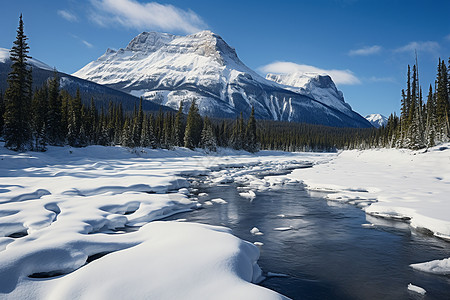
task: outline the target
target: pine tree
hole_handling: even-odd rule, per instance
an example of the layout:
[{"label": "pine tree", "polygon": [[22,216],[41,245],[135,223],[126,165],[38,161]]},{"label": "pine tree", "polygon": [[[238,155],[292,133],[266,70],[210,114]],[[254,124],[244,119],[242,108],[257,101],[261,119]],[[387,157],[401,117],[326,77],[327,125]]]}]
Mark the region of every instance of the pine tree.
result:
[{"label": "pine tree", "polygon": [[198,108],[194,100],[193,100],[188,113],[185,133],[184,140],[184,146],[188,148],[193,149],[199,145],[201,138],[202,126],[203,124],[202,119],[198,111]]},{"label": "pine tree", "polygon": [[49,79],[48,84],[48,107],[47,128],[47,132],[50,145],[63,145],[65,138],[65,128],[63,128],[62,107],[62,103],[60,95],[59,84],[59,79],[56,70],[53,78]]},{"label": "pine tree", "polygon": [[3,93],[0,89],[0,137],[2,136],[3,130],[4,121],[3,117],[5,110],[5,108],[3,96]]},{"label": "pine tree", "polygon": [[251,114],[248,121],[246,130],[245,135],[245,150],[253,153],[258,151],[259,149],[256,132],[256,122],[254,114],[254,107],[252,106]]},{"label": "pine tree", "polygon": [[201,134],[201,144],[202,148],[203,148],[210,152],[217,151],[217,141],[213,131],[211,122],[207,116],[205,116],[204,121],[203,128]]},{"label": "pine tree", "polygon": [[[94,102],[94,98],[91,98],[88,115],[88,118],[89,122],[86,127],[88,131],[87,133],[89,142],[91,144],[95,144],[96,138],[97,140],[96,133],[96,129],[95,129],[98,122],[98,112]],[[119,144],[120,142],[120,137],[119,139]],[[121,133],[120,136],[121,138]]]},{"label": "pine tree", "polygon": [[153,128],[154,121],[153,114],[149,114],[148,121],[148,129],[149,143],[149,147],[150,147],[154,149],[157,147],[156,138],[154,132],[154,126]]},{"label": "pine tree", "polygon": [[167,149],[171,149],[173,146],[173,130],[172,126],[173,122],[172,114],[171,113],[167,113],[165,116],[163,124],[164,124],[163,131],[164,132],[163,147]]},{"label": "pine tree", "polygon": [[68,107],[68,121],[67,138],[69,145],[77,147],[82,146],[82,142],[83,138],[80,137],[81,131],[82,123],[82,112],[81,108],[82,106],[80,92],[77,88],[76,96],[75,98],[71,98]]},{"label": "pine tree", "polygon": [[439,141],[443,142],[448,140],[448,136],[450,132],[449,126],[450,128],[448,113],[449,108],[448,105],[448,76],[445,63],[439,59],[438,69],[436,83],[436,113],[437,137]]},{"label": "pine tree", "polygon": [[244,126],[244,121],[242,111],[239,116],[236,120],[231,139],[231,146],[233,149],[240,150],[244,148],[245,131]]},{"label": "pine tree", "polygon": [[8,76],[7,82],[8,86],[4,98],[5,106],[3,132],[5,141],[5,146],[10,149],[17,151],[22,151],[30,148],[31,140],[31,126],[30,109],[32,97],[31,88],[32,80],[31,69],[27,63],[29,48],[24,30],[22,15],[20,15],[16,39],[10,53],[10,57],[12,62],[11,71]]},{"label": "pine tree", "polygon": [[132,133],[133,143],[136,147],[140,145],[141,143],[140,138],[141,140],[142,132],[144,115],[143,113],[142,102],[143,100],[141,96],[139,104],[139,108],[137,111],[135,110],[133,122]]},{"label": "pine tree", "polygon": [[126,118],[123,128],[122,133],[121,141],[121,145],[125,147],[134,147],[134,144],[132,138],[132,130],[129,118]]},{"label": "pine tree", "polygon": [[179,147],[183,146],[184,142],[184,134],[183,117],[184,119],[183,110],[183,102],[180,101],[180,105],[177,113],[175,118],[174,131],[174,145]]},{"label": "pine tree", "polygon": [[431,84],[430,83],[429,89],[429,93],[427,99],[426,107],[427,115],[426,125],[427,139],[427,147],[433,147],[435,144],[435,131],[436,115],[435,117],[436,111],[436,107],[434,99],[434,96]]},{"label": "pine tree", "polygon": [[42,87],[35,92],[32,102],[32,132],[34,143],[33,148],[37,151],[45,151],[48,141],[46,129],[47,113],[47,106],[48,91],[47,86],[45,83]]}]

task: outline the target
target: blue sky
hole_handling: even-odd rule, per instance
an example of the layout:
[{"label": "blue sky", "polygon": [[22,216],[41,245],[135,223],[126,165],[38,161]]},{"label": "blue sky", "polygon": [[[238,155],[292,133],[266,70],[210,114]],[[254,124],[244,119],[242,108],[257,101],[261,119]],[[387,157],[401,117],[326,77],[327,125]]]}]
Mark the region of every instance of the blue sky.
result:
[{"label": "blue sky", "polygon": [[141,0],[18,0],[14,1],[3,1],[0,13],[0,47],[10,48],[15,37],[19,14],[23,13],[26,34],[29,38],[32,56],[66,73],[72,73],[103,54],[107,48],[124,48],[132,38],[142,31],[160,31],[183,35],[204,29],[208,29],[222,36],[236,51],[243,62],[260,73],[317,70],[331,74],[348,103],[361,114],[380,113],[387,115],[394,111],[399,112],[401,90],[404,86],[407,64],[414,64],[414,49],[418,52],[421,85],[426,92],[429,84],[434,82],[438,57],[444,58],[447,62],[450,55],[450,1],[362,0],[315,0],[281,1],[247,0],[207,1],[201,0],[153,2]]}]

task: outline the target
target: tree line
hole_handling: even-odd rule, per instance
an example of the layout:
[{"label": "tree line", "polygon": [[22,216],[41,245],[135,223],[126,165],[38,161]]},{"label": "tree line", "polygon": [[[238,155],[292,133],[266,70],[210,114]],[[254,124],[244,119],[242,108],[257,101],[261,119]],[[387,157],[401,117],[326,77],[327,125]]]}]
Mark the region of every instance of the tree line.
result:
[{"label": "tree line", "polygon": [[438,144],[450,141],[450,76],[450,58],[449,58],[447,67],[444,60],[439,59],[434,87],[430,84],[425,102],[422,93],[422,89],[419,84],[419,74],[417,62],[411,68],[408,64],[406,88],[402,90],[401,107],[401,115],[391,114],[386,125],[380,130],[378,146],[415,149],[419,149],[428,147],[432,147]]}]

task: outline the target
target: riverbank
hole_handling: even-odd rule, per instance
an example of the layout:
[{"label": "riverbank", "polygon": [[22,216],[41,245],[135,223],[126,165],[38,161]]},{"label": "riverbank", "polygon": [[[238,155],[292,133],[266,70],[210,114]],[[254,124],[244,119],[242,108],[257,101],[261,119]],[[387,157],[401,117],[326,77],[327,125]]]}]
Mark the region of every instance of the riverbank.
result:
[{"label": "riverbank", "polygon": [[[359,151],[344,151],[328,163],[317,165],[309,169],[298,169],[288,176],[289,178],[302,181],[310,191],[327,192],[326,199],[354,204],[364,209],[367,214],[374,216],[408,222],[412,228],[435,235],[450,242],[450,144],[445,144],[430,149],[417,151],[393,149],[379,149]],[[434,272],[450,274],[450,266],[447,260],[437,261],[427,268],[421,267],[422,271]]]},{"label": "riverbank", "polygon": [[19,299],[55,299],[93,297],[97,299],[142,298],[169,298],[198,299],[214,295],[214,299],[282,299],[283,296],[255,284],[263,278],[257,262],[259,255],[258,247],[235,237],[226,228],[178,222],[152,222],[176,213],[199,208],[201,202],[187,196],[189,183],[181,174],[206,175],[212,170],[219,170],[227,166],[255,168],[271,170],[284,165],[306,160],[313,162],[326,159],[334,154],[306,154],[263,151],[255,155],[244,152],[224,150],[213,155],[181,148],[172,151],[145,149],[137,151],[119,147],[90,146],[86,148],[52,147],[45,153],[15,153],[0,146],[0,298]]}]

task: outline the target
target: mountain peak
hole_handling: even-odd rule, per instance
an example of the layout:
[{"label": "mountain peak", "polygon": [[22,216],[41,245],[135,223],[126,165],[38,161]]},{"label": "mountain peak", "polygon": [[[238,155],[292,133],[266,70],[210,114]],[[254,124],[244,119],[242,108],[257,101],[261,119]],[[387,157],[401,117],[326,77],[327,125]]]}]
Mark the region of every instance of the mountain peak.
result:
[{"label": "mountain peak", "polygon": [[380,114],[370,114],[366,116],[365,115],[365,119],[369,121],[374,127],[378,128],[387,124],[388,118]]},{"label": "mountain peak", "polygon": [[307,85],[313,82],[315,86],[322,88],[326,88],[330,87],[336,89],[335,85],[333,81],[329,75],[309,72],[305,73],[301,72],[293,72],[295,73],[283,74],[275,74],[269,73],[266,75],[266,79],[285,85],[293,87],[302,88],[307,88]]},{"label": "mountain peak", "polygon": [[166,45],[178,36],[166,33],[152,32],[143,32],[138,35],[132,39],[125,49],[126,50],[132,51],[149,52],[153,52],[157,50]]}]

